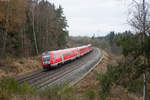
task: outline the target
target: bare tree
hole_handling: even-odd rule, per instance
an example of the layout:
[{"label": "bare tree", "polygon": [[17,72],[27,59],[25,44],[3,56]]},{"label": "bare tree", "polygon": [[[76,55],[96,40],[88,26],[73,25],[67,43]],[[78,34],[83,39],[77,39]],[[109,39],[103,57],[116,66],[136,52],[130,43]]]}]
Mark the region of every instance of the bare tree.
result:
[{"label": "bare tree", "polygon": [[133,5],[131,9],[133,10],[130,10],[130,14],[128,15],[130,15],[129,24],[136,29],[136,30],[140,35],[141,33],[142,38],[145,37],[146,37],[150,36],[150,10],[149,3],[144,0],[141,2],[137,2],[134,0],[133,1]]},{"label": "bare tree", "polygon": [[[142,47],[149,37],[150,39],[150,7],[148,1],[144,0],[138,2],[134,0],[133,0],[133,4],[132,9],[130,14],[130,18],[129,22],[132,27],[136,29],[136,30],[139,35],[140,46]],[[147,84],[146,69],[143,73],[144,82],[143,95],[143,100],[147,100],[147,86],[146,82]],[[144,58],[148,58],[145,56],[147,56],[145,52],[146,51],[142,51]],[[145,65],[146,65],[147,61],[147,59],[144,59],[144,65]],[[146,67],[146,66],[143,66],[145,67]]]},{"label": "bare tree", "polygon": [[36,52],[38,56],[38,54],[37,41],[36,37],[35,28],[35,24],[34,20],[35,22],[34,16],[35,14],[34,13],[35,5],[36,1],[33,1],[33,5],[31,6],[33,6],[32,13],[32,19],[33,31],[34,39]]},{"label": "bare tree", "polygon": [[6,15],[6,20],[5,29],[4,38],[3,47],[1,55],[3,58],[6,50],[7,37],[8,33],[9,21],[9,11],[10,7],[9,0],[8,1],[8,5]]}]

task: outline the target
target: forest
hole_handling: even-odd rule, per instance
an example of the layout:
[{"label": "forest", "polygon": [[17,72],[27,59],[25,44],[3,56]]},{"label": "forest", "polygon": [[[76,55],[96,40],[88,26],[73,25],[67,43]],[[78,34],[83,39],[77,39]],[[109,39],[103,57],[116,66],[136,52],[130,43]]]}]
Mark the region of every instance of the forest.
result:
[{"label": "forest", "polygon": [[65,48],[66,44],[66,39],[68,36],[68,32],[66,28],[68,27],[66,18],[64,14],[63,13],[63,8],[60,6],[56,8],[55,5],[46,0],[1,0],[0,3],[0,51],[0,56],[1,58],[5,58],[6,56],[19,57],[28,57],[32,56],[37,55],[45,51],[55,49]]}]

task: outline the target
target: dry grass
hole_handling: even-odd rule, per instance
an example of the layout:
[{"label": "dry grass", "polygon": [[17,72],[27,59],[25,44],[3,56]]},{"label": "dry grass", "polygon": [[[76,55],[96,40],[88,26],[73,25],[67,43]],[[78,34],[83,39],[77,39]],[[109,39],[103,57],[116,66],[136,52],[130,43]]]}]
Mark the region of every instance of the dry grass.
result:
[{"label": "dry grass", "polygon": [[76,87],[78,91],[77,92],[78,97],[80,97],[77,99],[82,100],[86,100],[85,95],[86,92],[91,89],[94,90],[95,96],[95,100],[98,100],[99,98],[99,97],[98,93],[100,88],[99,81],[97,80],[96,79],[97,74],[99,73],[103,73],[107,71],[107,64],[113,63],[113,64],[115,63],[115,59],[111,59],[114,58],[114,55],[110,54],[106,53],[108,52],[103,51],[104,58],[99,65],[96,65],[98,66],[83,79],[78,83],[74,86]]},{"label": "dry grass", "polygon": [[51,100],[47,97],[36,95],[32,95],[29,94],[25,95],[13,95],[11,100]]},{"label": "dry grass", "polygon": [[[116,64],[116,59],[119,59],[116,56],[110,53],[108,53],[104,51],[103,52],[104,58],[98,66],[97,64],[97,67],[83,79],[78,83],[75,86],[76,89],[77,87],[77,91],[76,94],[78,98],[78,100],[87,100],[87,97],[86,99],[85,95],[88,91],[92,89],[93,90],[95,94],[94,93],[95,97],[94,100],[100,100],[99,96],[98,92],[99,94],[99,91],[101,88],[98,80],[96,80],[97,74],[100,73],[105,73],[107,70],[107,65],[110,64]],[[110,98],[109,96],[107,99],[108,100],[137,100],[141,100],[141,97],[139,97],[133,94],[127,94],[124,88],[117,86],[118,87],[113,87],[112,92],[111,90],[112,94],[111,99]]]},{"label": "dry grass", "polygon": [[52,87],[54,88],[48,88],[42,91],[38,91],[36,87],[28,85],[29,84],[24,83],[23,85],[19,85],[17,81],[16,81],[12,78],[5,78],[0,81],[0,100],[77,100],[75,94],[76,89],[72,87],[68,87],[66,84],[62,85],[64,84],[57,86]]},{"label": "dry grass", "polygon": [[10,77],[15,76],[26,74],[30,72],[33,72],[34,71],[42,68],[40,59],[41,58],[37,57],[24,58],[16,59],[13,58],[7,57],[5,61],[1,61],[0,68],[0,78],[6,77]]}]

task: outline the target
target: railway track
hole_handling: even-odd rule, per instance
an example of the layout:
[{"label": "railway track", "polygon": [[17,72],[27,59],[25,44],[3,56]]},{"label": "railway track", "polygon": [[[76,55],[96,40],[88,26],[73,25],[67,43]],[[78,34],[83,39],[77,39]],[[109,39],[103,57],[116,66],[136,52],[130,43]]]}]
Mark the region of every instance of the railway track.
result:
[{"label": "railway track", "polygon": [[79,69],[85,64],[92,59],[97,56],[99,52],[98,52],[97,48],[94,48],[93,51],[86,55],[76,60],[69,63],[65,64],[62,66],[58,68],[54,68],[54,69],[48,71],[40,70],[37,71],[23,76],[14,78],[18,81],[19,84],[23,84],[25,82],[33,86],[35,86],[40,89],[41,88],[48,86],[48,85],[56,83],[58,80],[62,80],[61,81],[65,78],[63,77],[67,77],[71,75],[71,73],[73,73],[77,70]]}]

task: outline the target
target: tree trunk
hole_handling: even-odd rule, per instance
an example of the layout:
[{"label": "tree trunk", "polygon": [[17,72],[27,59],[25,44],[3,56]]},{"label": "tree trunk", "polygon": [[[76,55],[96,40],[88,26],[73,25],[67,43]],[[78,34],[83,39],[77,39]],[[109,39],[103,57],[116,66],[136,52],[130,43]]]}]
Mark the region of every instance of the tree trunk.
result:
[{"label": "tree trunk", "polygon": [[[142,4],[143,8],[143,28],[142,32],[143,30],[142,35],[142,39],[143,37],[142,42],[142,46],[145,41],[146,31],[145,23],[146,25],[146,15],[145,4],[145,0],[143,0],[143,6]],[[143,94],[143,100],[147,100],[147,92],[146,79],[146,71],[143,75],[144,79],[144,83]],[[143,53],[144,57],[146,57],[145,52],[143,52],[144,54]],[[145,59],[144,62],[145,63],[146,63]]]},{"label": "tree trunk", "polygon": [[144,79],[144,83],[143,94],[143,100],[147,100],[147,91],[146,78],[146,73],[143,74]]},{"label": "tree trunk", "polygon": [[6,28],[4,35],[3,50],[2,48],[1,57],[3,58],[5,54],[7,41],[8,30],[9,22],[8,24],[9,14],[9,9],[10,5],[9,4],[9,0],[8,1],[8,6],[7,11],[6,15],[7,13],[6,18],[6,25],[5,30]]},{"label": "tree trunk", "polygon": [[32,11],[32,20],[33,30],[34,40],[35,44],[36,54],[38,55],[37,40],[36,39],[35,27],[34,22],[34,8]]},{"label": "tree trunk", "polygon": [[4,57],[6,49],[7,37],[8,32],[7,34],[7,27],[5,31],[4,38],[3,47],[1,55],[2,55],[2,59]]}]

